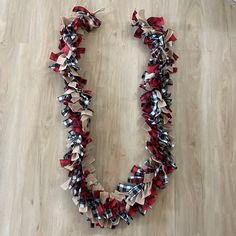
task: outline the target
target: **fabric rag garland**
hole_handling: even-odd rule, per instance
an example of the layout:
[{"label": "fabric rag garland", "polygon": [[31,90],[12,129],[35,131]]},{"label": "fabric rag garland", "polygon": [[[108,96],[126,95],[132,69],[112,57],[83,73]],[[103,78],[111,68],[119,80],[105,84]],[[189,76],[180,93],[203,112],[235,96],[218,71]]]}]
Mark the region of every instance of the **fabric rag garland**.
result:
[{"label": "fabric rag garland", "polygon": [[178,57],[171,49],[172,44],[176,39],[171,29],[164,29],[164,19],[161,17],[153,17],[145,18],[143,9],[139,13],[140,17],[138,20],[136,9],[133,13],[132,18],[132,26],[136,28],[134,36],[141,39],[148,46],[151,56],[148,62],[147,68],[142,77],[142,82],[140,86],[144,92],[140,98],[142,111],[142,115],[149,128],[149,132],[150,137],[146,144],[149,155],[143,166],[134,165],[131,170],[131,174],[128,178],[127,183],[119,183],[114,191],[110,193],[106,192],[95,176],[95,169],[93,165],[94,159],[86,154],[86,147],[92,141],[89,132],[89,125],[93,112],[90,108],[90,104],[92,96],[90,90],[83,89],[86,81],[79,73],[80,68],[78,64],[81,54],[85,53],[85,48],[80,47],[84,34],[100,27],[101,22],[95,15],[98,11],[93,13],[81,6],[77,6],[72,9],[76,16],[69,18],[63,18],[63,27],[60,32],[59,49],[59,53],[51,53],[50,57],[55,63],[50,66],[54,71],[61,74],[65,84],[65,90],[64,94],[58,97],[58,100],[65,105],[61,113],[65,118],[64,125],[69,128],[67,142],[68,151],[60,161],[61,166],[68,171],[69,179],[61,187],[66,190],[70,189],[73,195],[72,199],[79,209],[80,213],[86,215],[92,227],[96,226],[113,228],[119,224],[120,220],[125,221],[128,225],[132,221],[134,214],[138,212],[143,215],[151,208],[155,201],[158,189],[164,188],[168,182],[168,175],[177,168],[172,157],[171,151],[174,146],[172,143],[172,139],[168,133],[171,124],[172,112],[170,107],[172,102],[171,95],[168,89],[172,82],[170,75],[178,70],[173,66]]}]

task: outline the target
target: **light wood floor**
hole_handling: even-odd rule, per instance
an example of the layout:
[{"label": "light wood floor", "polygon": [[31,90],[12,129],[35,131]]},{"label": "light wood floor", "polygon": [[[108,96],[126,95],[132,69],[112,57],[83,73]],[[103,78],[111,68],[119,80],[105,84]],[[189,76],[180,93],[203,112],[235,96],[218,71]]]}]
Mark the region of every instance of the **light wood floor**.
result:
[{"label": "light wood floor", "polygon": [[[236,13],[236,4],[229,0],[116,0],[77,1],[47,0],[0,0],[0,141],[0,235],[5,236],[19,235],[30,236],[105,235],[142,236],[147,235],[156,236],[234,236],[236,231],[236,159]],[[141,164],[146,158],[144,147],[146,134],[142,127],[138,97],[138,85],[148,59],[148,52],[141,42],[132,36],[133,32],[130,26],[130,17],[134,8],[146,10],[146,16],[165,16],[167,26],[174,29],[178,38],[175,49],[180,58],[178,62],[179,71],[174,77],[173,98],[174,122],[173,133],[176,145],[174,154],[179,169],[171,176],[169,186],[160,193],[156,204],[145,217],[138,216],[130,226],[123,224],[115,230],[90,229],[88,222],[79,213],[72,201],[70,192],[65,192],[59,187],[66,179],[66,173],[60,168],[58,160],[62,157],[66,149],[65,145],[66,131],[63,126],[60,111],[61,107],[55,98],[63,92],[63,84],[59,76],[53,73],[47,68],[50,63],[48,59],[50,52],[57,49],[60,16],[69,15],[74,4],[82,4],[92,11],[105,6],[106,11],[98,16],[104,22],[101,28],[88,36],[85,45],[88,51],[81,63],[82,73],[89,81],[88,86],[94,93],[93,105],[95,116],[92,122],[93,152],[96,158],[97,177],[107,190],[113,190],[118,182],[125,181],[133,164]]]}]

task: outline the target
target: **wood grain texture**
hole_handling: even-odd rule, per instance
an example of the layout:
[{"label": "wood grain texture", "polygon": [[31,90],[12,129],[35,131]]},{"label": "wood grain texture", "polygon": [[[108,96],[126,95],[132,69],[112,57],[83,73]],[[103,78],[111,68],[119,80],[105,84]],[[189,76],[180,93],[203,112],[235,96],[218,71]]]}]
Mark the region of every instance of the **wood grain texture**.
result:
[{"label": "wood grain texture", "polygon": [[[131,235],[142,236],[146,235],[179,236],[234,236],[236,231],[236,176],[234,172],[236,168],[236,127],[235,123],[236,113],[236,62],[236,4],[227,0],[157,0],[118,0],[61,1],[57,0],[0,0],[0,83],[0,156],[0,235],[6,236],[25,235],[53,236],[78,235]],[[145,9],[147,16],[165,16],[167,26],[175,30],[178,38],[175,50],[180,57],[178,64],[179,71],[174,77],[173,97],[175,149],[175,158],[179,168],[171,177],[169,186],[159,194],[158,201],[145,217],[138,216],[130,226],[123,224],[115,230],[90,229],[89,225],[80,214],[71,200],[71,193],[62,191],[59,186],[66,180],[66,173],[60,168],[58,160],[64,155],[66,131],[63,127],[60,112],[61,107],[55,98],[63,92],[63,84],[59,77],[48,69],[50,52],[56,50],[61,16],[69,15],[74,4],[80,4],[92,10],[105,7],[106,11],[98,16],[103,22],[102,27],[95,32],[88,35],[84,45],[88,51],[81,61],[82,73],[88,80],[88,86],[93,92],[93,107],[95,114],[92,124],[93,147],[91,151],[96,158],[97,177],[107,190],[111,191],[118,182],[125,181],[133,164],[140,163],[147,157],[143,148],[146,135],[143,129],[138,97],[139,93],[138,87],[140,77],[145,68],[148,57],[148,51],[140,41],[133,38],[133,32],[130,26],[130,17],[134,8]]]}]

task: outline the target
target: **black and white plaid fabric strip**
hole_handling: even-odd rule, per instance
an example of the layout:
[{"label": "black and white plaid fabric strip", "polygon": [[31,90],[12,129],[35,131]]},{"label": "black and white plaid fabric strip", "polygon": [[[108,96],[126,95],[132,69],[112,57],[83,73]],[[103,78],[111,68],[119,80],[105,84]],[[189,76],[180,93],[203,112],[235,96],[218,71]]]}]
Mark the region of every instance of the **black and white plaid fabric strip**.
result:
[{"label": "black and white plaid fabric strip", "polygon": [[146,213],[147,212],[143,210],[141,206],[138,205],[138,210],[140,213],[140,214],[144,216]]},{"label": "black and white plaid fabric strip", "polygon": [[164,38],[162,34],[153,34],[148,37],[150,40],[151,40],[154,47],[163,47],[164,45]]},{"label": "black and white plaid fabric strip", "polygon": [[64,119],[63,123],[67,128],[71,126],[73,123],[73,121],[69,118],[65,120]]},{"label": "black and white plaid fabric strip", "polygon": [[142,176],[143,178],[144,174],[144,170],[142,168],[138,168],[137,172],[136,170],[135,176]]},{"label": "black and white plaid fabric strip", "polygon": [[77,133],[72,130],[71,129],[68,133],[68,141],[72,141],[77,140],[77,139],[82,140],[82,136],[81,135]]},{"label": "black and white plaid fabric strip", "polygon": [[88,100],[89,102],[89,99],[87,95],[83,93],[82,89],[80,92],[80,98],[81,96],[84,100]]},{"label": "black and white plaid fabric strip", "polygon": [[167,155],[166,160],[174,169],[177,169],[177,167],[172,158],[168,156]]},{"label": "black and white plaid fabric strip", "polygon": [[[68,138],[69,143],[70,141],[70,146],[73,147],[81,144],[81,139],[77,138],[70,140]],[[82,144],[80,147],[83,148]]]},{"label": "black and white plaid fabric strip", "polygon": [[69,143],[70,147],[74,147],[79,145],[80,147],[80,156],[83,156],[85,151],[85,149],[83,145],[81,144],[82,142],[82,136],[78,134],[71,130],[71,131],[68,132],[68,137],[67,139]]},{"label": "black and white plaid fabric strip", "polygon": [[154,73],[148,73],[146,70],[142,76],[142,78],[144,82],[144,84],[148,83],[155,75]]},{"label": "black and white plaid fabric strip", "polygon": [[148,65],[149,63],[149,65],[153,65],[158,63],[158,60],[155,58],[150,58],[149,61]]},{"label": "black and white plaid fabric strip", "polygon": [[73,196],[78,197],[78,199],[81,199],[81,194],[80,196],[82,189],[80,188],[74,188],[73,191]]},{"label": "black and white plaid fabric strip", "polygon": [[73,188],[76,182],[76,180],[71,178],[69,185],[69,187],[67,188],[72,189]]},{"label": "black and white plaid fabric strip", "polygon": [[139,176],[143,177],[144,175],[144,171],[142,167],[138,166],[136,166],[134,170],[132,168],[132,173],[134,173],[134,176]]},{"label": "black and white plaid fabric strip", "polygon": [[78,170],[74,170],[74,171],[73,175],[69,184],[69,189],[73,188],[75,184],[81,181],[82,180],[82,176],[80,171]]},{"label": "black and white plaid fabric strip", "polygon": [[69,132],[67,140],[70,142],[73,142],[77,140],[77,139],[81,141],[81,135],[75,134],[70,134]]},{"label": "black and white plaid fabric strip", "polygon": [[71,130],[69,130],[68,133],[70,136],[77,135],[77,133],[75,131]]},{"label": "black and white plaid fabric strip", "polygon": [[80,170],[76,177],[76,182],[80,182],[82,180],[82,176]]},{"label": "black and white plaid fabric strip", "polygon": [[117,187],[117,191],[122,192],[128,192],[134,187],[131,185],[121,184],[121,182]]},{"label": "black and white plaid fabric strip", "polygon": [[82,197],[81,197],[80,193],[81,195],[81,188],[78,189],[74,188],[73,191],[73,195],[77,202],[78,202],[79,206],[79,207],[84,208],[85,208],[87,204],[86,205],[86,200]]},{"label": "black and white plaid fabric strip", "polygon": [[75,131],[70,130],[68,133],[68,135],[67,139],[70,146],[71,147],[78,146],[79,144],[80,148],[80,152],[83,152],[84,150],[84,148],[82,144],[81,145],[82,141],[82,137],[81,135],[74,132]]},{"label": "black and white plaid fabric strip", "polygon": [[107,219],[111,218],[113,216],[112,211],[108,208],[107,207],[104,213],[104,217]]},{"label": "black and white plaid fabric strip", "polygon": [[87,109],[88,104],[89,106],[90,100],[81,90],[80,95],[81,99],[80,99],[82,107],[83,105],[85,109],[86,107]]},{"label": "black and white plaid fabric strip", "polygon": [[144,162],[144,164],[145,166],[150,167],[151,167],[151,158],[150,158],[148,159]]},{"label": "black and white plaid fabric strip", "polygon": [[168,134],[168,132],[163,129],[162,130],[158,129],[158,136],[159,140],[161,143],[161,144],[169,147],[172,148],[172,144]]},{"label": "black and white plaid fabric strip", "polygon": [[153,104],[152,113],[151,111],[150,116],[155,117],[160,115],[161,111],[158,107],[158,99],[156,90],[152,91],[152,92],[151,96]]},{"label": "black and white plaid fabric strip", "polygon": [[84,148],[82,144],[81,145],[81,140],[77,139],[78,140],[75,140],[72,142],[70,144],[71,147],[79,146],[80,148],[80,153],[84,151]]},{"label": "black and white plaid fabric strip", "polygon": [[86,201],[81,195],[82,190],[80,187],[76,194],[77,197],[79,202],[79,207],[84,208],[87,206],[87,202]]},{"label": "black and white plaid fabric strip", "polygon": [[168,177],[164,169],[164,165],[162,164],[161,168],[163,173],[162,180],[164,185],[167,185],[168,183]]},{"label": "black and white plaid fabric strip", "polygon": [[72,64],[71,62],[71,68],[72,68],[77,72],[81,71],[80,70],[80,66],[79,68],[76,64]]},{"label": "black and white plaid fabric strip", "polygon": [[158,176],[157,175],[159,172],[161,168],[162,170],[162,165],[163,167],[162,163],[158,162],[159,163],[161,163],[155,168],[154,175],[154,176]]},{"label": "black and white plaid fabric strip", "polygon": [[78,197],[78,191],[75,187],[73,190],[73,195],[74,197]]},{"label": "black and white plaid fabric strip", "polygon": [[80,156],[84,156],[85,149],[84,148],[82,144],[78,144],[80,145],[76,144],[70,143],[70,146],[74,148],[74,147],[79,146],[80,148],[79,152]]},{"label": "black and white plaid fabric strip", "polygon": [[63,157],[64,160],[67,160],[71,158],[71,155],[72,151],[70,149]]},{"label": "black and white plaid fabric strip", "polygon": [[141,183],[137,185],[132,188],[128,193],[129,194],[127,199],[130,200],[131,200],[136,197],[139,193],[144,187],[144,183]]},{"label": "black and white plaid fabric strip", "polygon": [[119,214],[120,218],[122,219],[129,225],[133,219],[132,217],[127,214],[127,212],[123,212],[122,214]]},{"label": "black and white plaid fabric strip", "polygon": [[80,198],[79,201],[79,207],[81,208],[85,208],[87,205],[86,200],[84,198]]},{"label": "black and white plaid fabric strip", "polygon": [[69,99],[71,99],[71,95],[69,94],[65,94],[63,95],[62,95],[58,97],[57,97],[59,102],[64,102],[64,100]]},{"label": "black and white plaid fabric strip", "polygon": [[[72,33],[68,34],[64,33],[62,37],[63,37],[64,42],[69,46],[70,46],[70,49],[73,50],[73,46],[72,48],[74,38],[78,35],[74,34],[70,34]],[[69,30],[68,26],[67,28],[66,28],[68,32]]]},{"label": "black and white plaid fabric strip", "polygon": [[[73,75],[75,74],[73,74],[69,71],[67,75],[67,77],[71,78],[72,80],[76,78],[77,77]],[[67,78],[63,76],[64,81],[65,79]]]},{"label": "black and white plaid fabric strip", "polygon": [[101,216],[100,216],[95,204],[92,202],[91,201],[90,208],[91,206],[91,211],[93,215],[93,217],[97,220],[101,220],[102,219]]},{"label": "black and white plaid fabric strip", "polygon": [[154,48],[153,50],[152,48],[151,54],[153,58],[158,58],[161,52],[161,49],[159,48]]},{"label": "black and white plaid fabric strip", "polygon": [[101,204],[101,202],[99,198],[95,198],[94,201],[94,202],[96,205],[97,206]]},{"label": "black and white plaid fabric strip", "polygon": [[65,118],[67,116],[70,110],[71,109],[67,106],[65,106],[61,112],[61,113]]},{"label": "black and white plaid fabric strip", "polygon": [[80,146],[80,156],[82,156],[83,158],[85,151],[85,149],[81,143]]}]

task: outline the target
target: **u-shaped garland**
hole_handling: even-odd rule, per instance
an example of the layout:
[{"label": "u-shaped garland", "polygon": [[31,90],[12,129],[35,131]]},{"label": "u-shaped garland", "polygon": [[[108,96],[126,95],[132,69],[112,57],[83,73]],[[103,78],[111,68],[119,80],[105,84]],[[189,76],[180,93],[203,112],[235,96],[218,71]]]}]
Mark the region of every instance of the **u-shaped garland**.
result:
[{"label": "u-shaped garland", "polygon": [[119,224],[121,218],[129,225],[132,220],[134,215],[137,211],[144,216],[154,203],[158,189],[164,188],[168,182],[168,175],[177,168],[173,160],[171,152],[173,146],[171,137],[168,133],[171,122],[171,93],[167,90],[172,83],[170,75],[178,70],[173,66],[178,57],[171,49],[172,44],[176,39],[171,29],[164,29],[164,19],[161,17],[151,17],[145,20],[144,11],[140,11],[138,20],[136,11],[133,12],[132,19],[132,26],[136,28],[134,36],[143,40],[144,44],[148,46],[151,56],[146,70],[142,76],[142,82],[139,86],[143,89],[143,93],[140,98],[143,118],[149,127],[149,132],[150,137],[146,144],[149,155],[143,166],[134,165],[131,170],[131,174],[128,178],[128,182],[118,184],[116,189],[111,193],[106,192],[95,176],[95,169],[93,165],[94,159],[86,155],[86,147],[92,141],[89,135],[89,123],[94,112],[89,108],[92,96],[90,90],[85,90],[84,87],[86,80],[80,76],[78,64],[81,54],[85,53],[85,48],[80,47],[85,32],[90,32],[101,25],[101,21],[95,16],[96,12],[92,13],[80,5],[73,8],[75,16],[71,18],[63,18],[63,27],[60,32],[59,53],[51,53],[50,57],[55,63],[50,66],[54,71],[61,74],[65,84],[65,90],[64,94],[58,97],[59,102],[63,103],[65,106],[61,113],[65,117],[64,124],[69,129],[68,134],[68,151],[60,161],[61,166],[67,170],[69,178],[61,187],[66,190],[69,189],[72,191],[74,204],[78,206],[80,213],[86,215],[92,227],[96,226],[113,228]]}]

